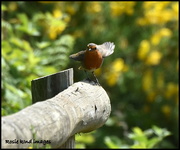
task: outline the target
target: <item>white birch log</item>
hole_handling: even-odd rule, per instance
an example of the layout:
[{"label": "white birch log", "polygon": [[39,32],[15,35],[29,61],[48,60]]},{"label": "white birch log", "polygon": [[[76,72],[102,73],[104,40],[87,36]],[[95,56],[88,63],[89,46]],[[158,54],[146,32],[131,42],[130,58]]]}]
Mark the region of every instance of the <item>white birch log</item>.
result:
[{"label": "white birch log", "polygon": [[[67,89],[58,94],[54,97],[45,101],[36,103],[14,114],[8,116],[2,117],[1,126],[2,130],[1,137],[2,148],[27,148],[31,146],[35,141],[40,143],[40,147],[44,145],[41,143],[49,144],[54,148],[59,147],[65,143],[67,139],[77,133],[84,132],[89,132],[98,128],[102,126],[107,120],[109,116],[111,111],[111,107],[109,98],[105,90],[100,86],[88,82],[82,81],[74,84]],[[20,142],[26,142],[23,144]]]}]

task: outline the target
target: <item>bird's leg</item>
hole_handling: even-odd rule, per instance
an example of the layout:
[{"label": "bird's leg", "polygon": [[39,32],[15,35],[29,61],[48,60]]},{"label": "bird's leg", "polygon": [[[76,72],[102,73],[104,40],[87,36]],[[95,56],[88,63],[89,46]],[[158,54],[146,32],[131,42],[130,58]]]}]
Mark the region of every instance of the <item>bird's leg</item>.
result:
[{"label": "bird's leg", "polygon": [[84,70],[85,73],[87,77],[86,80],[91,81],[91,80],[88,75],[86,70]]},{"label": "bird's leg", "polygon": [[92,73],[95,78],[95,81],[99,86],[100,84],[97,78],[94,73],[94,70]]}]

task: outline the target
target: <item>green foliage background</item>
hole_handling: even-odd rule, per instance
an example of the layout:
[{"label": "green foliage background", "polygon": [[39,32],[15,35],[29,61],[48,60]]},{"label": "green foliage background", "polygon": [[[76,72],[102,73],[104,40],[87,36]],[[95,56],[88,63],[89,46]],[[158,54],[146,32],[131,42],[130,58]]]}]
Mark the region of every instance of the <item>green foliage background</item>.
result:
[{"label": "green foliage background", "polygon": [[112,112],[110,117],[106,124],[98,130],[88,134],[77,135],[77,147],[88,148],[156,148],[177,148],[179,143],[178,128],[178,105],[179,97],[178,93],[179,89],[178,78],[179,65],[178,50],[178,40],[179,2],[173,2],[169,1],[163,2],[52,2],[48,1],[28,2],[7,2],[3,1],[1,5],[2,18],[1,19],[1,37],[2,51],[1,64],[2,72],[1,95],[2,103],[1,111],[2,115],[8,115],[16,112],[31,104],[31,80],[43,76],[49,75],[68,68],[74,67],[74,81],[77,82],[85,78],[84,73],[78,70],[79,63],[69,60],[69,55],[85,49],[87,44],[91,42],[99,44],[108,41],[114,42],[116,46],[114,54],[106,58],[101,69],[98,69],[96,73],[101,84],[107,92],[111,100],[112,108]]}]

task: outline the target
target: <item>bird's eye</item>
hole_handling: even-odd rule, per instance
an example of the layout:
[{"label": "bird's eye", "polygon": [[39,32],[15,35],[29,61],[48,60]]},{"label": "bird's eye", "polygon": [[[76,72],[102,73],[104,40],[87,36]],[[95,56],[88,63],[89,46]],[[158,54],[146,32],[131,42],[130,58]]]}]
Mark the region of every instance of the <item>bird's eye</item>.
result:
[{"label": "bird's eye", "polygon": [[89,45],[88,44],[87,49],[91,51],[92,50],[96,50],[96,46],[94,45]]},{"label": "bird's eye", "polygon": [[96,50],[96,47],[93,47],[90,49],[95,50]]}]

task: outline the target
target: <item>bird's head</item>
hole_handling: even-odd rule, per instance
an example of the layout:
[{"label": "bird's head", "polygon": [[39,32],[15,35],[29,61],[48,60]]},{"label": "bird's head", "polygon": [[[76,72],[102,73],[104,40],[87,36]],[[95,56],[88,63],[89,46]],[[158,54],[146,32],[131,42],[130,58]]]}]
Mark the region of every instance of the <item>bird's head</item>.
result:
[{"label": "bird's head", "polygon": [[94,43],[90,43],[87,45],[87,49],[88,51],[92,51],[97,49],[97,45]]}]

